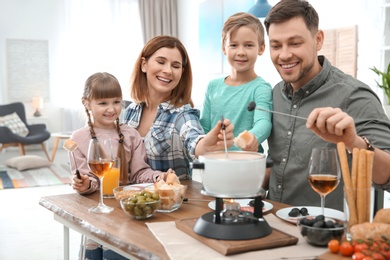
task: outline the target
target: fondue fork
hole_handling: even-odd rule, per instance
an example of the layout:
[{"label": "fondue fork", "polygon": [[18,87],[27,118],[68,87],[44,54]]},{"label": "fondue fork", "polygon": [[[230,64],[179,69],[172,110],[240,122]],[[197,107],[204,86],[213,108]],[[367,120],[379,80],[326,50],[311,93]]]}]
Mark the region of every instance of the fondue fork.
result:
[{"label": "fondue fork", "polygon": [[222,115],[220,119],[222,122],[222,128],[224,140],[224,144],[225,150],[226,158],[229,159],[227,147],[226,138],[226,132],[224,122],[224,116]]},{"label": "fondue fork", "polygon": [[190,198],[185,198],[184,197],[183,202],[193,201],[206,202],[210,202],[213,200],[208,199],[204,199]]},{"label": "fondue fork", "polygon": [[284,113],[271,110],[268,110],[263,108],[257,107],[255,102],[251,101],[248,106],[248,111],[253,111],[255,109],[267,112],[281,115],[294,118],[305,120],[307,120],[307,118],[293,115]]},{"label": "fondue fork", "polygon": [[80,179],[81,179],[80,172],[79,172],[75,157],[74,156],[74,150],[76,150],[78,146],[77,147],[77,143],[69,139],[67,139],[64,144],[63,147],[66,151],[67,150],[70,155],[73,159],[75,164],[77,178]]}]

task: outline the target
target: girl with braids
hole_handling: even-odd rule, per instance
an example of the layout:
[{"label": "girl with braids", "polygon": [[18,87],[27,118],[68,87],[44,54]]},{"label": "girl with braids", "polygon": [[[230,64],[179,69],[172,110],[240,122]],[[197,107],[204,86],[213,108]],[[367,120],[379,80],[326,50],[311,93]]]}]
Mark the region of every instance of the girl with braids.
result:
[{"label": "girl with braids", "polygon": [[[142,138],[136,130],[129,126],[119,124],[119,117],[122,107],[122,91],[118,81],[113,75],[104,72],[94,74],[88,78],[85,84],[82,102],[85,108],[88,120],[88,126],[77,130],[73,133],[70,139],[76,142],[78,147],[74,152],[74,154],[78,168],[81,174],[81,180],[76,175],[73,179],[73,188],[81,194],[89,194],[99,189],[99,182],[97,177],[89,171],[87,163],[87,157],[89,140],[95,137],[105,139],[110,138],[112,142],[113,151],[117,151],[117,157],[119,157],[121,162],[121,173],[128,173],[122,181],[122,184],[153,182],[158,178],[165,178],[166,174],[159,171],[152,170],[146,161],[146,153]],[[75,166],[71,160],[72,173],[76,170]]]},{"label": "girl with braids", "polygon": [[[119,116],[122,109],[122,93],[120,85],[116,78],[108,73],[104,72],[94,74],[88,78],[85,84],[82,100],[88,119],[88,126],[77,130],[72,134],[70,139],[76,142],[78,147],[74,152],[74,156],[82,179],[78,179],[74,174],[72,185],[73,189],[82,194],[89,194],[99,189],[99,179],[93,174],[89,170],[87,163],[88,145],[91,138],[103,139],[104,138],[110,138],[112,142],[113,151],[117,151],[117,157],[119,157],[121,162],[121,173],[128,173],[126,174],[121,174],[125,179],[121,181],[123,185],[134,183],[153,182],[160,178],[165,179],[166,173],[152,170],[146,161],[146,153],[144,144],[142,139],[138,132],[133,128],[127,125],[123,125],[119,124]],[[97,242],[88,239],[86,243],[86,250],[85,251],[87,259],[126,259],[113,251],[103,248]],[[76,172],[74,161],[70,160],[72,172]]]}]

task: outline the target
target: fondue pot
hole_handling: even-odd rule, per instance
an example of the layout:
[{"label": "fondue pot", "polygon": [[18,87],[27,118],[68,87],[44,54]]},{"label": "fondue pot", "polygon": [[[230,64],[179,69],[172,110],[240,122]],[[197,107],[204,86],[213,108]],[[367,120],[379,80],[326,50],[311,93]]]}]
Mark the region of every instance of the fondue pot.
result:
[{"label": "fondue pot", "polygon": [[261,186],[265,176],[266,158],[263,154],[253,152],[237,151],[229,151],[227,155],[224,151],[212,152],[199,156],[199,162],[193,162],[193,169],[201,169],[201,176],[204,190],[207,195],[223,198],[241,198],[258,196],[261,192]]},{"label": "fondue pot", "polygon": [[[199,157],[199,161],[193,162],[192,169],[200,169],[203,186],[202,194],[215,197],[215,208],[214,212],[209,212],[201,216],[196,222],[193,228],[194,232],[205,237],[223,240],[240,240],[260,238],[271,234],[272,230],[263,217],[261,196],[263,195],[261,187],[265,174],[266,166],[271,168],[271,162],[267,162],[265,155],[259,153],[242,151],[217,152],[207,153]],[[234,202],[225,203],[223,198],[254,198],[254,207],[253,212],[242,211],[240,205]]]}]

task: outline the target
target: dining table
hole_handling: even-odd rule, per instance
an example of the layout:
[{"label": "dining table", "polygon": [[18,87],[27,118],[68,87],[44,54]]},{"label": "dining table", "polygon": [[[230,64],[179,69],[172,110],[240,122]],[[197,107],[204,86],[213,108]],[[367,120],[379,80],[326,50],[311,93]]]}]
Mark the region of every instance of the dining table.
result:
[{"label": "dining table", "polygon": [[[172,259],[164,246],[161,242],[150,229],[148,225],[163,223],[169,223],[184,219],[199,218],[204,214],[212,211],[207,205],[216,198],[202,194],[202,183],[190,180],[183,180],[182,184],[187,186],[186,199],[178,210],[169,213],[157,212],[150,218],[143,220],[137,220],[128,216],[122,209],[119,202],[115,199],[105,199],[103,203],[114,208],[112,212],[108,214],[102,214],[90,213],[88,209],[97,205],[99,198],[99,193],[97,192],[87,195],[81,195],[77,193],[49,196],[45,196],[40,198],[39,204],[50,211],[54,214],[54,219],[63,225],[64,249],[64,260],[75,258],[69,256],[69,228],[77,232],[130,259]],[[319,254],[309,259],[334,259],[338,260],[351,259],[340,255],[330,253],[326,247],[318,249]],[[273,208],[263,216],[275,214],[278,210],[291,206],[280,202],[265,200],[272,204]],[[294,257],[294,250],[299,250],[298,246],[291,245],[286,256],[275,259],[299,259]],[[262,250],[257,250],[251,254],[257,254],[257,259],[262,259]],[[293,224],[283,221],[288,225],[294,226]],[[225,256],[220,256],[228,258],[231,256]]]}]

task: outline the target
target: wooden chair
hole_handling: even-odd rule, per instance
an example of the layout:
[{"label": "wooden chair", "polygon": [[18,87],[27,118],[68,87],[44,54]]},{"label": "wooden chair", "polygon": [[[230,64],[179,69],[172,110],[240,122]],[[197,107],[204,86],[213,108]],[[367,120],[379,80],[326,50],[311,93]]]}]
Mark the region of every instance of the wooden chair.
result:
[{"label": "wooden chair", "polygon": [[19,117],[26,126],[29,132],[27,136],[23,136],[18,134],[13,133],[8,127],[4,126],[0,126],[0,152],[7,147],[14,146],[18,146],[20,155],[25,155],[25,145],[40,144],[44,152],[50,161],[50,158],[46,149],[44,142],[49,139],[51,134],[46,129],[46,124],[35,124],[31,125],[27,124],[24,104],[20,102],[16,102],[4,105],[0,105],[0,117],[12,114],[12,113],[16,112]]}]

